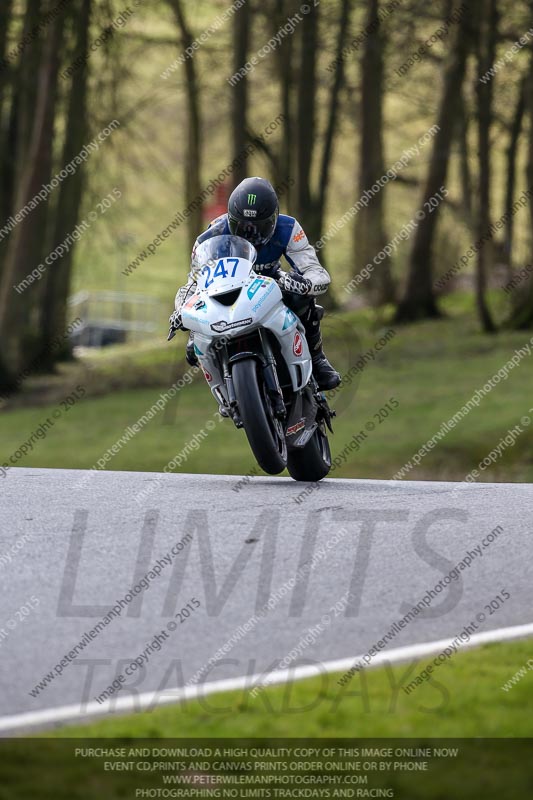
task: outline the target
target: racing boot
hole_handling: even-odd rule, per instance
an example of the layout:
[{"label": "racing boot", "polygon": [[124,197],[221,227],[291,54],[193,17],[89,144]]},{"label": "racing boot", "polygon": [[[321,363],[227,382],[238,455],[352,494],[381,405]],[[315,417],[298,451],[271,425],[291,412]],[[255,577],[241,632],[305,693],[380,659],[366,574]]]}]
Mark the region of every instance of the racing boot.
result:
[{"label": "racing boot", "polygon": [[320,324],[324,311],[322,307],[317,305],[313,300],[308,308],[301,318],[305,328],[307,342],[311,353],[313,365],[313,374],[319,387],[323,391],[331,390],[335,388],[341,383],[341,376],[330,363],[323,350],[323,344]]},{"label": "racing boot", "polygon": [[188,341],[186,347],[186,359],[189,365],[193,367],[199,366],[199,362],[195,352],[194,345],[194,339],[192,331],[189,335]]}]

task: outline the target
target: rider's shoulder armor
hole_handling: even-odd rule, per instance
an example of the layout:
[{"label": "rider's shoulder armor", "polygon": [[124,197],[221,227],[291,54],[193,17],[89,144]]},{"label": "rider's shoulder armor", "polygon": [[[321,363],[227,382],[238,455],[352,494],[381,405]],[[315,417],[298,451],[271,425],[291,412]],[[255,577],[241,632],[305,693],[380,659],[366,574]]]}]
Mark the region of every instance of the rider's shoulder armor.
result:
[{"label": "rider's shoulder armor", "polygon": [[268,244],[261,247],[256,264],[256,271],[265,273],[277,271],[280,265],[280,259],[285,253],[290,242],[295,223],[295,218],[287,215],[280,214],[272,237]]},{"label": "rider's shoulder armor", "polygon": [[220,235],[228,234],[230,233],[227,214],[223,214],[213,220],[205,231],[198,236],[197,243],[199,244],[215,236]]},{"label": "rider's shoulder armor", "polygon": [[[280,259],[286,252],[297,224],[295,218],[288,215],[280,214],[274,233],[269,243],[259,249],[255,268],[258,273],[273,273],[280,267]],[[203,242],[215,236],[230,233],[227,214],[223,214],[212,221],[209,226],[197,239],[193,253],[193,258],[197,246]]]}]

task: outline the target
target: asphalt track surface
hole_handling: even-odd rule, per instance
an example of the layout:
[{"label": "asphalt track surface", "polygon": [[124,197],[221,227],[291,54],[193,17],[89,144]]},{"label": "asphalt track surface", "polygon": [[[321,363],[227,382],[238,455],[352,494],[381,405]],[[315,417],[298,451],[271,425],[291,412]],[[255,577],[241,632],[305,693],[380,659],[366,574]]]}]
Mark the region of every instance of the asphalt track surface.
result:
[{"label": "asphalt track surface", "polygon": [[[533,485],[327,480],[317,488],[287,479],[255,477],[235,491],[239,478],[234,476],[11,469],[1,486],[0,577],[3,592],[0,616],[0,733],[83,715],[120,673],[125,677],[120,689],[107,703],[111,712],[140,695],[170,694],[175,687],[236,684],[257,685],[258,676],[303,669],[314,675],[367,653],[409,609],[433,590],[428,606],[393,635],[370,666],[400,648],[456,637],[474,621],[477,634],[503,639],[507,628],[531,625],[533,604]],[[159,561],[160,569],[136,595],[72,659],[61,662],[120,599],[124,600]],[[149,658],[126,679],[123,671],[144,651]],[[37,684],[51,671],[55,677],[33,696]],[[459,562],[464,562],[456,580],[449,575]],[[70,713],[54,717],[54,709],[67,707]],[[253,613],[265,609],[255,622],[249,623]],[[146,652],[158,634],[161,641]]]}]

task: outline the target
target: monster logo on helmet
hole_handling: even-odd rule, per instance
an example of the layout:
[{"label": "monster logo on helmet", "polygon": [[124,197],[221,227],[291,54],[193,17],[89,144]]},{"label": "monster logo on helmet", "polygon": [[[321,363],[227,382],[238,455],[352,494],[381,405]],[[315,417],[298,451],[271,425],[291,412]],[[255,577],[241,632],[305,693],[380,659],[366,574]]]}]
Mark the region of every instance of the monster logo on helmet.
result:
[{"label": "monster logo on helmet", "polygon": [[[230,196],[228,204],[228,221],[231,233],[245,239],[257,248],[267,244],[271,239],[276,227],[279,215],[279,203],[277,194],[268,180],[258,177],[252,177],[246,179],[239,184]],[[252,204],[255,209],[248,209]]]}]

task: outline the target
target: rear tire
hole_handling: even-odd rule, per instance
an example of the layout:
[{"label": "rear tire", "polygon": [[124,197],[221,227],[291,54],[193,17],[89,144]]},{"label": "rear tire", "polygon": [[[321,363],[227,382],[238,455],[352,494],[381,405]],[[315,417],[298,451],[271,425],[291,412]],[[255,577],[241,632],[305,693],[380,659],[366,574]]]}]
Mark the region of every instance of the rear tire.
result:
[{"label": "rear tire", "polygon": [[284,433],[282,425],[270,413],[270,401],[266,393],[262,377],[259,373],[260,366],[255,359],[245,359],[234,364],[232,371],[233,382],[239,410],[249,444],[258,463],[265,472],[273,475],[281,473],[287,467],[287,453]]},{"label": "rear tire", "polygon": [[331,467],[331,453],[328,439],[320,424],[307,444],[303,448],[290,451],[288,455],[287,468],[292,478],[297,481],[314,482],[320,481],[329,474]]}]

